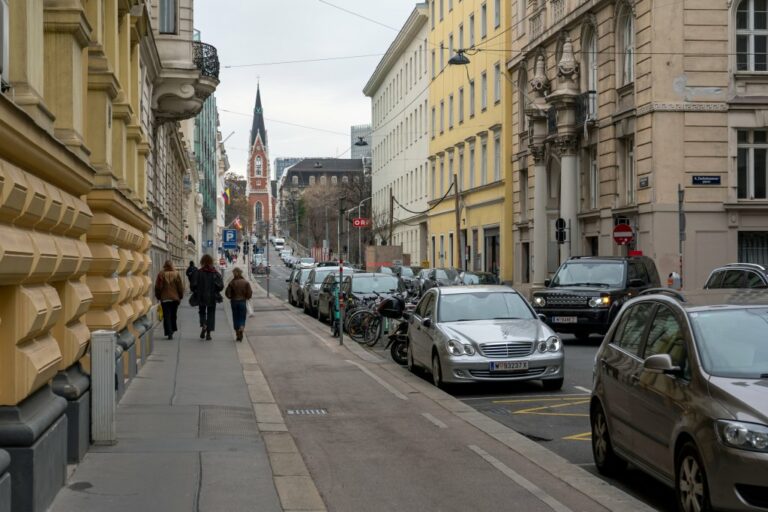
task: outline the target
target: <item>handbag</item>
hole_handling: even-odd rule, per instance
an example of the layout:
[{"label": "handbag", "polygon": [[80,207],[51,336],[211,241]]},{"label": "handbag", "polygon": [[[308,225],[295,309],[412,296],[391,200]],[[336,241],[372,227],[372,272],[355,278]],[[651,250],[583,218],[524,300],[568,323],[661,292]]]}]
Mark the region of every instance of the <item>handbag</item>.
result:
[{"label": "handbag", "polygon": [[190,297],[189,300],[189,305],[193,307],[197,307],[200,303],[199,298],[197,294],[197,292],[193,292]]},{"label": "handbag", "polygon": [[255,312],[252,305],[250,300],[246,300],[246,304],[248,317],[252,317],[255,316]]},{"label": "handbag", "polygon": [[160,303],[158,303],[156,307],[157,318],[159,322],[163,320],[163,313],[162,304]]}]

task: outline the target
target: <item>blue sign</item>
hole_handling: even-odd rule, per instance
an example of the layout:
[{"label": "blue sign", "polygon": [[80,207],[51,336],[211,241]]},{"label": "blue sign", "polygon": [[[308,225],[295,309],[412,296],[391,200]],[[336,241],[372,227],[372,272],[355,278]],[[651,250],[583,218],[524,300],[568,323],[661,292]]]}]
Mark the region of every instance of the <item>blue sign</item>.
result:
[{"label": "blue sign", "polygon": [[692,185],[721,185],[721,176],[717,175],[704,176],[700,175],[694,175],[692,178]]},{"label": "blue sign", "polygon": [[223,249],[235,249],[238,247],[237,242],[237,231],[234,229],[224,229],[223,232]]},{"label": "blue sign", "polygon": [[207,240],[206,243],[206,247],[213,247],[213,240]]}]

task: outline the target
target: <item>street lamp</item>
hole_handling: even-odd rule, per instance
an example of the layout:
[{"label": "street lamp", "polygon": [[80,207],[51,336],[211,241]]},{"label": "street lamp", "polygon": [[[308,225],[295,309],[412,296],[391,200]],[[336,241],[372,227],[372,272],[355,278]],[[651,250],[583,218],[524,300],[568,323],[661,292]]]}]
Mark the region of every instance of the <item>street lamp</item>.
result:
[{"label": "street lamp", "polygon": [[362,136],[358,136],[358,141],[355,142],[354,145],[360,147],[367,146],[368,144],[364,139],[364,137]]}]

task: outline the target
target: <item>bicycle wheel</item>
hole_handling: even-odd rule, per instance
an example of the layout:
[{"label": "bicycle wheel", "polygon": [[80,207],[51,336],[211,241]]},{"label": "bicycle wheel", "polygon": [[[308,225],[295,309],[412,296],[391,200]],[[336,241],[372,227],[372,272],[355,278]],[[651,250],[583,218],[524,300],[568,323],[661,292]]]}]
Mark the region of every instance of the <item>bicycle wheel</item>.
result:
[{"label": "bicycle wheel", "polygon": [[347,335],[355,341],[359,343],[364,343],[366,340],[365,335],[367,331],[366,326],[369,322],[372,315],[373,317],[373,312],[366,310],[358,310],[350,316],[347,325]]},{"label": "bicycle wheel", "polygon": [[367,345],[372,347],[377,344],[381,336],[382,328],[382,317],[373,312],[371,317],[369,317],[364,326],[364,340]]}]

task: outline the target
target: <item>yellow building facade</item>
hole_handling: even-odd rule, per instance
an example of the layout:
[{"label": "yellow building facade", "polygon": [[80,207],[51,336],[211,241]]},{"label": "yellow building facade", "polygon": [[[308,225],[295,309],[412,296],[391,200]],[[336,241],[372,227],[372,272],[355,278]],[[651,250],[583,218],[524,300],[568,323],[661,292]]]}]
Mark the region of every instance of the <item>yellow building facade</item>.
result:
[{"label": "yellow building facade", "polygon": [[[8,30],[0,31],[2,90],[0,94],[0,453],[10,453],[13,510],[45,510],[66,478],[66,462],[78,459],[88,441],[89,403],[89,343],[93,330],[108,330],[117,333],[126,377],[146,353],[140,339],[151,326],[150,274],[153,214],[148,205],[148,176],[158,156],[159,129],[173,132],[172,139],[181,140],[177,121],[193,116],[218,83],[194,59],[190,19],[186,35],[185,16],[191,16],[192,0],[177,2],[173,20],[166,20],[167,33],[161,37],[156,26],[160,0],[148,3],[138,0],[15,0],[0,2],[0,20],[7,20]],[[163,38],[188,51],[189,59],[163,59]],[[188,170],[170,166],[154,173],[179,174]]]},{"label": "yellow building facade", "polygon": [[[504,121],[512,91],[511,84],[505,75],[509,44],[509,16],[507,3],[499,0],[429,0],[429,45],[432,80],[429,90],[429,122],[430,144],[429,195],[430,199],[428,257],[433,267],[453,267],[475,271],[494,272],[504,281],[512,279],[513,256],[511,199],[510,158],[511,132]],[[470,61],[465,64],[449,64],[449,60],[460,52]],[[458,201],[452,186],[455,179],[458,187]]]}]

